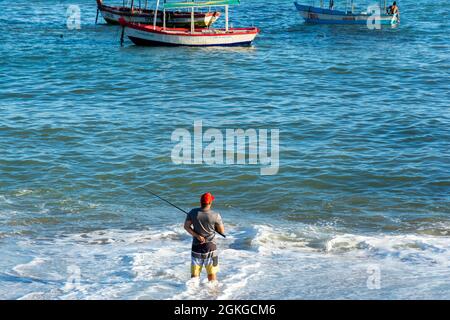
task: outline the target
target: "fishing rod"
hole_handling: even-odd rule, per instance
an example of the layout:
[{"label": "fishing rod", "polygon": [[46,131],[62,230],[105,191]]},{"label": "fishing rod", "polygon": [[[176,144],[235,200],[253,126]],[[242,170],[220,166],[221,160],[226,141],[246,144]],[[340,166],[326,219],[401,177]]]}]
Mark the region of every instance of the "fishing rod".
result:
[{"label": "fishing rod", "polygon": [[[139,187],[144,190],[148,193],[154,196],[168,204],[182,212],[186,214],[187,216],[188,212],[172,203],[169,201],[159,196],[153,192],[143,187]],[[215,230],[218,234],[225,238],[226,238],[226,235],[216,230]]]}]

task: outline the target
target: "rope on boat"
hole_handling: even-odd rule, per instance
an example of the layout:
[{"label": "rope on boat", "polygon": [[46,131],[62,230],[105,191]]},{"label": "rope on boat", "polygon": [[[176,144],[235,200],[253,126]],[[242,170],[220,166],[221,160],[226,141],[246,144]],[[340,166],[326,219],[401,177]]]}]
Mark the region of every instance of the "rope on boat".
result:
[{"label": "rope on boat", "polygon": [[124,37],[125,25],[122,25],[122,29],[120,41],[120,46],[123,47],[124,41]]}]

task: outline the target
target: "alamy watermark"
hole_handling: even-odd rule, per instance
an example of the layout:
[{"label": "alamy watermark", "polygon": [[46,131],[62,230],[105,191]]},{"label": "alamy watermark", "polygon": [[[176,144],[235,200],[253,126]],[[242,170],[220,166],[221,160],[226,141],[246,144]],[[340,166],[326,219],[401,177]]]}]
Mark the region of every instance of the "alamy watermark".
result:
[{"label": "alamy watermark", "polygon": [[193,132],[185,128],[179,128],[173,131],[171,137],[171,141],[177,144],[172,148],[171,157],[173,163],[178,164],[235,165],[260,165],[260,175],[274,175],[278,173],[279,169],[279,129],[232,129],[228,128],[222,131],[215,128],[210,128],[203,132],[203,123],[201,119],[194,122]]},{"label": "alamy watermark", "polygon": [[370,290],[376,290],[381,289],[381,270],[379,266],[377,265],[369,265],[367,268],[367,274],[369,275],[366,282],[367,288]]},{"label": "alamy watermark", "polygon": [[381,19],[382,21],[381,9],[380,5],[376,4],[368,6],[367,13],[370,15],[367,20],[367,26],[369,30],[380,30],[381,28]]},{"label": "alamy watermark", "polygon": [[69,5],[66,11],[66,25],[69,30],[80,30],[81,28],[81,11],[79,6],[77,5]]},{"label": "alamy watermark", "polygon": [[68,292],[66,291],[76,290],[80,287],[81,277],[81,269],[76,265],[69,265],[67,268],[67,278],[64,288],[63,286],[63,291]]}]

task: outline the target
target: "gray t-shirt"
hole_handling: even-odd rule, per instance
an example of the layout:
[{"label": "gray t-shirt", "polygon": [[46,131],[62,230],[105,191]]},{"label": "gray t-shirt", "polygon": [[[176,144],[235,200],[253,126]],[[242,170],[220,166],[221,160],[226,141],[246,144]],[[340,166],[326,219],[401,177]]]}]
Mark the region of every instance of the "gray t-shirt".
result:
[{"label": "gray t-shirt", "polygon": [[[204,210],[200,208],[197,208],[190,211],[186,217],[186,221],[191,221],[194,231],[205,238],[207,242],[211,243],[215,243],[215,226],[223,224],[220,214],[211,210]],[[194,236],[193,241],[193,245],[201,244]]]}]

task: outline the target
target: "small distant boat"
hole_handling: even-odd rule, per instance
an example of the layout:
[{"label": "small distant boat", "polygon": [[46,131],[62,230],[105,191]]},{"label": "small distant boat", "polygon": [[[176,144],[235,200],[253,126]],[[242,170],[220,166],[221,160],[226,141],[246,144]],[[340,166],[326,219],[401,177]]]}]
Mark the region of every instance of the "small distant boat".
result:
[{"label": "small distant boat", "polygon": [[[119,19],[122,17],[128,22],[144,24],[153,24],[153,20],[155,11],[146,8],[147,6],[143,8],[134,6],[134,1],[131,1],[131,6],[126,6],[124,1],[123,6],[110,6],[103,4],[103,0],[97,0],[97,4],[98,12],[100,12],[105,21],[110,24],[119,24]],[[166,26],[177,27],[189,27],[191,22],[191,12],[171,11],[166,11]],[[220,16],[220,12],[214,11],[216,12],[194,12],[194,23],[196,27],[210,27]],[[163,24],[163,12],[158,12],[156,22],[159,27]]]},{"label": "small distant boat", "polygon": [[317,24],[338,24],[361,25],[366,25],[371,22],[374,23],[378,23],[381,25],[386,25],[395,26],[399,24],[399,13],[391,14],[387,13],[386,3],[384,0],[384,11],[382,11],[383,6],[380,6],[380,15],[375,15],[370,12],[365,11],[357,12],[355,13],[353,1],[346,1],[346,10],[338,10],[334,9],[334,1],[331,0],[328,8],[323,8],[323,1],[321,1],[321,7],[319,7],[304,5],[294,2],[295,5],[300,14],[304,19],[306,23]]},{"label": "small distant boat", "polygon": [[[255,27],[243,28],[229,28],[229,5],[239,4],[241,0],[202,0],[194,1],[190,0],[183,2],[169,2],[166,0],[163,5],[163,23],[162,27],[157,25],[157,14],[160,0],[157,0],[156,9],[154,15],[154,21],[153,25],[147,25],[131,22],[127,22],[124,18],[120,18],[119,21],[123,27],[122,38],[122,42],[125,33],[133,43],[138,45],[159,46],[246,46],[251,44],[259,32],[259,29]],[[216,29],[214,28],[196,28],[194,19],[195,17],[194,10],[197,8],[211,7],[225,7],[225,28]],[[191,24],[190,28],[173,28],[167,27],[164,17],[167,9],[187,9],[188,7],[191,11]]]}]

